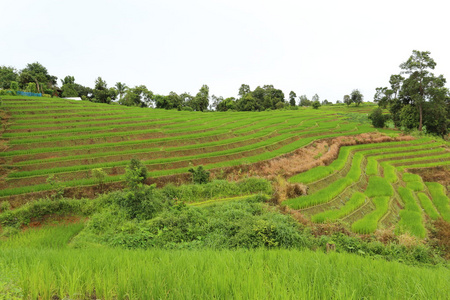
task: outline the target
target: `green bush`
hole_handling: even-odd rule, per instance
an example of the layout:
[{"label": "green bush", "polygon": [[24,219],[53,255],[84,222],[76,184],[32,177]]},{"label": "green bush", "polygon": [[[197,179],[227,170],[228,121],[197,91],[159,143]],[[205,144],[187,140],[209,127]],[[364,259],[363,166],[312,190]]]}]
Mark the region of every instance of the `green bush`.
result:
[{"label": "green bush", "polygon": [[209,182],[210,172],[205,170],[203,167],[204,166],[198,166],[197,169],[191,168],[188,170],[192,175],[192,182],[196,184],[205,184]]},{"label": "green bush", "polygon": [[125,179],[127,184],[130,189],[135,189],[143,185],[144,182],[147,178],[148,174],[147,169],[143,163],[138,159],[136,158],[132,158],[129,164],[126,168]]},{"label": "green bush", "polygon": [[388,115],[383,115],[382,110],[381,108],[375,108],[368,117],[372,122],[372,125],[376,128],[384,128],[385,126],[386,120],[387,122],[390,118],[390,116]]}]

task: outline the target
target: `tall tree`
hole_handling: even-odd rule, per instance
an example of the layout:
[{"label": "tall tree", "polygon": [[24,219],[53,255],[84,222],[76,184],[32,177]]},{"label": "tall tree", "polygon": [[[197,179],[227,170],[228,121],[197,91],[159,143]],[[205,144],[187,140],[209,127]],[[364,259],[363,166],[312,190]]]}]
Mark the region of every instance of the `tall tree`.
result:
[{"label": "tall tree", "polygon": [[343,103],[345,103],[348,107],[352,102],[350,95],[344,95],[343,99]]},{"label": "tall tree", "polygon": [[297,96],[295,92],[293,91],[292,90],[289,94],[289,102],[291,106],[296,106],[296,100],[295,100]]},{"label": "tall tree", "polygon": [[118,92],[119,98],[119,100],[123,98],[122,97],[125,93],[128,87],[127,88],[126,84],[119,82],[117,82],[115,86]]},{"label": "tall tree", "polygon": [[196,95],[194,99],[194,103],[195,107],[194,110],[199,111],[206,111],[209,105],[209,88],[207,85],[203,85],[200,89],[198,93]]},{"label": "tall tree", "polygon": [[245,84],[242,84],[240,88],[239,89],[238,95],[241,97],[239,98],[241,98],[246,95],[250,93],[251,91],[249,85]]},{"label": "tall tree", "polygon": [[109,103],[112,101],[110,100],[115,100],[117,95],[117,90],[114,88],[110,88],[108,89],[106,82],[100,77],[98,77],[95,82],[95,87],[93,91],[94,98],[96,102],[105,103]]},{"label": "tall tree", "polygon": [[311,101],[309,100],[308,99],[306,95],[303,95],[299,97],[299,106],[309,106],[311,105]]},{"label": "tall tree", "polygon": [[408,74],[409,78],[403,80],[402,93],[404,97],[409,97],[418,110],[419,114],[419,126],[418,130],[422,132],[423,118],[423,107],[425,102],[431,100],[434,88],[444,86],[440,84],[443,78],[437,78],[428,70],[433,70],[436,65],[435,61],[430,56],[430,51],[421,51],[413,50],[412,54],[407,61],[401,64],[400,67],[403,71],[402,74]]},{"label": "tall tree", "polygon": [[0,66],[0,88],[3,89],[9,89],[12,81],[17,81],[18,75],[16,69],[12,67],[2,66]]}]

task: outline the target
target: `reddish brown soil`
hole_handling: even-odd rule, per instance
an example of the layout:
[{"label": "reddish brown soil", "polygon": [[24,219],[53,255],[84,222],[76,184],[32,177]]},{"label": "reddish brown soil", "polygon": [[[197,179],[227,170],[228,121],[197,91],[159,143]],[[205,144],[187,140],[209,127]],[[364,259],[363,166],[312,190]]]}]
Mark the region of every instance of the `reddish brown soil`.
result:
[{"label": "reddish brown soil", "polygon": [[26,225],[22,226],[22,231],[24,231],[35,228],[40,228],[44,226],[52,226],[65,225],[84,222],[88,219],[87,218],[78,216],[63,216],[57,215],[53,214],[55,215],[46,215],[39,219],[32,219],[28,225]]}]

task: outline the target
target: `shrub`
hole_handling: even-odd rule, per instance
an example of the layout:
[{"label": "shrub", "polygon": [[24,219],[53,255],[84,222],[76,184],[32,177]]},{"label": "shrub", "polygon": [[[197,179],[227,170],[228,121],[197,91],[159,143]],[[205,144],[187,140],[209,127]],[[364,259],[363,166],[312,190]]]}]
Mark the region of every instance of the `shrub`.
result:
[{"label": "shrub", "polygon": [[19,90],[19,86],[17,82],[15,81],[11,81],[10,85],[10,89],[15,92],[17,92]]},{"label": "shrub", "polygon": [[210,174],[210,172],[205,170],[204,170],[203,166],[199,166],[196,170],[193,168],[191,168],[188,170],[191,174],[192,172],[192,182],[198,184],[205,184],[209,182]]},{"label": "shrub", "polygon": [[372,125],[376,128],[384,128],[385,126],[385,122],[390,118],[389,115],[383,115],[382,110],[381,108],[375,108],[368,117],[372,122]]},{"label": "shrub", "polygon": [[148,174],[147,172],[147,168],[145,166],[140,160],[136,158],[132,158],[129,165],[126,168],[125,179],[127,184],[130,189],[135,189],[141,186],[147,178]]},{"label": "shrub", "polygon": [[312,104],[312,108],[314,109],[318,109],[321,105],[320,102],[316,100],[316,102],[315,100]]},{"label": "shrub", "polygon": [[100,186],[102,189],[107,175],[105,171],[101,168],[94,168],[96,169],[92,169],[91,172],[92,177],[95,178],[96,181],[99,186],[100,184]]}]

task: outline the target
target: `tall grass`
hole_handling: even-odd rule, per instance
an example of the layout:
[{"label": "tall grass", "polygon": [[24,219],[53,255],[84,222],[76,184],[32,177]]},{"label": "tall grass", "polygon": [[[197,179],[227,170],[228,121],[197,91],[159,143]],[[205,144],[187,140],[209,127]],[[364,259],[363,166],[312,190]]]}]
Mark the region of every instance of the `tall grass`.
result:
[{"label": "tall grass", "polygon": [[291,250],[183,251],[152,250],[88,249],[33,249],[21,248],[4,248],[0,253],[0,272],[17,275],[11,279],[25,299],[49,299],[53,297],[109,299],[404,299],[413,296],[423,299],[442,299],[450,293],[449,277],[450,271],[442,266],[430,269],[407,266],[400,263],[369,259],[350,254],[335,253],[327,254],[318,252]]}]

